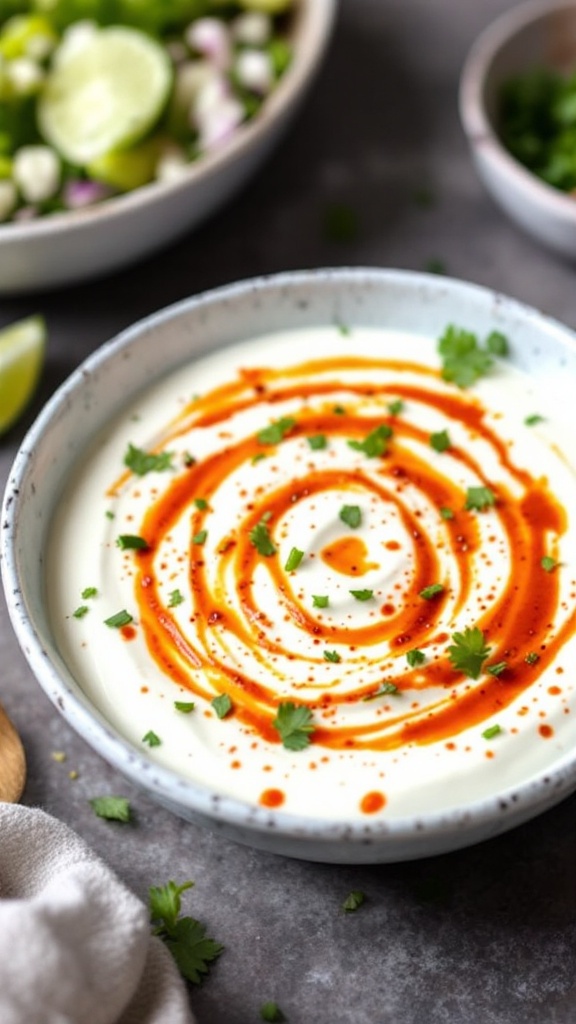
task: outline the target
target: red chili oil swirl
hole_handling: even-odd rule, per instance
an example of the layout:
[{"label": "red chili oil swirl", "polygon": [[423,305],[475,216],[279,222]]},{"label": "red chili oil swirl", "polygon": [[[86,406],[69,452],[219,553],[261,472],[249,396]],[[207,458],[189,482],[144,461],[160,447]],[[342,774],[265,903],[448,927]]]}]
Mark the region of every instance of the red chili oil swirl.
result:
[{"label": "red chili oil swirl", "polygon": [[[216,428],[227,435],[218,449],[170,480],[148,510],[139,528],[150,547],[138,553],[136,592],[141,624],[151,656],[174,682],[209,700],[217,693],[228,692],[236,719],[269,742],[281,742],[273,721],[291,678],[278,670],[278,664],[310,664],[308,684],[299,687],[295,703],[310,706],[315,727],[312,742],[336,749],[393,749],[406,744],[446,740],[506,707],[538,678],[576,630],[576,612],[559,613],[559,571],[544,572],[541,559],[555,550],[567,524],[565,511],[543,480],[513,463],[507,444],[490,424],[483,405],[467,393],[439,385],[436,372],[409,362],[337,356],[280,369],[252,368],[193,402],[170,426],[158,447],[164,448],[190,429]],[[265,558],[250,541],[250,531],[264,522],[277,549],[278,533],[291,509],[333,492],[344,492],[392,509],[404,537],[410,540],[410,568],[404,593],[378,594],[380,613],[367,620],[339,622],[302,600],[297,575],[287,572],[277,552]],[[220,543],[208,567],[202,549],[191,538],[207,528],[225,481],[245,469],[248,493],[253,461],[275,453],[274,445],[264,449],[256,433],[228,434],[229,419],[251,409],[260,409],[264,425],[275,419],[277,404],[292,401],[295,410],[281,445],[314,435],[324,435],[329,443],[361,439],[385,423],[393,432],[384,452],[347,466],[316,464],[313,450],[273,486],[252,494],[237,526]],[[482,536],[483,516],[494,517],[509,554],[509,564],[500,566],[501,582],[487,596],[471,625],[481,629],[490,648],[489,662],[507,661],[504,673],[470,680],[456,670],[445,652],[457,617],[463,615],[477,582],[474,558],[502,557]],[[177,523],[189,517],[191,541],[186,552],[191,608],[188,629],[162,596],[155,554]],[[411,402],[441,415],[449,430],[462,429],[485,445],[499,468],[497,481],[488,479],[469,446],[450,446],[450,461],[430,458],[430,435],[409,418]],[[313,552],[336,572],[361,577],[376,563],[360,539],[343,528],[342,538]],[[307,653],[286,643],[271,627],[270,607],[260,605],[254,577],[261,571],[292,627],[309,639]],[[466,487],[446,473],[445,464],[494,492],[497,504],[486,513],[465,509]],[[324,649],[345,644],[349,652],[333,671],[348,670],[347,685],[318,686],[316,678]],[[379,695],[373,681],[384,644],[394,665],[393,684],[400,699]],[[406,488],[438,512],[438,532],[427,536],[416,508],[404,502]],[[412,648],[437,651],[423,666],[408,667],[405,655]],[[254,669],[227,656],[235,647],[251,653]],[[387,410],[391,398],[404,400],[406,413],[392,417]],[[422,599],[422,592],[433,582],[444,587],[432,600]],[[439,546],[449,555],[449,577],[445,578]],[[115,485],[116,493],[131,482],[126,473]],[[400,548],[395,541],[382,546],[382,554]],[[199,509],[193,500],[202,495],[208,507]],[[442,509],[450,509],[454,518],[442,518]],[[349,705],[353,712],[345,719],[340,713]],[[535,651],[539,660],[525,661]]]}]

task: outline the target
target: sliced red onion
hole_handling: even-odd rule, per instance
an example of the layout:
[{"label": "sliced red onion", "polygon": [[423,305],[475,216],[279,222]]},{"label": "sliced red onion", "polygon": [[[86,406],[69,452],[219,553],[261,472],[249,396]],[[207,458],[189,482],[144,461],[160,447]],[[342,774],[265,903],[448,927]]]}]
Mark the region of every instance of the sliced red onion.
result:
[{"label": "sliced red onion", "polygon": [[203,55],[208,58],[220,69],[227,69],[231,62],[231,47],[230,34],[226,25],[218,18],[205,17],[198,19],[190,24],[185,33],[186,42],[192,50]]},{"label": "sliced red onion", "polygon": [[70,209],[78,209],[95,204],[108,198],[113,194],[111,189],[104,184],[94,181],[78,180],[72,179],[66,182],[63,191],[63,202],[66,207]]}]

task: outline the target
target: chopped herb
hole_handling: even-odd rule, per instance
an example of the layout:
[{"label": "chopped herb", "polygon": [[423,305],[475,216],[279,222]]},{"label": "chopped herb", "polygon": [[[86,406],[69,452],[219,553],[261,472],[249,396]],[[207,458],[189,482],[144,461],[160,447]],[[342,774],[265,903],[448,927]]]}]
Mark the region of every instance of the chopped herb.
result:
[{"label": "chopped herb", "polygon": [[223,693],[216,696],[211,702],[211,704],[215,711],[218,718],[221,719],[225,718],[232,710],[232,702],[230,697],[227,693]]},{"label": "chopped herb", "polygon": [[452,635],[453,644],[448,647],[449,658],[455,668],[471,678],[477,679],[481,673],[483,664],[489,655],[491,648],[486,645],[483,631],[477,627],[468,627],[462,632],[457,632]]},{"label": "chopped herb", "polygon": [[272,723],[273,727],[279,734],[285,748],[294,751],[304,750],[310,744],[310,734],[315,730],[312,721],[312,711],[304,705],[296,705],[291,702],[283,702],[278,707],[277,713]]},{"label": "chopped herb", "polygon": [[97,596],[98,592],[96,587],[87,587],[82,591],[81,596],[84,600],[92,598]]},{"label": "chopped herb", "polygon": [[324,650],[323,654],[324,660],[329,661],[327,662],[337,663],[341,661],[341,656],[337,651],[333,650]]},{"label": "chopped herb", "polygon": [[415,667],[421,665],[425,662],[426,657],[424,652],[418,649],[413,649],[408,651],[406,655],[407,661],[410,667]]},{"label": "chopped herb", "polygon": [[120,628],[131,623],[133,619],[132,615],[127,610],[122,610],[117,613],[104,620],[104,624],[112,628]]},{"label": "chopped herb", "polygon": [[180,916],[181,902],[181,894],[194,884],[190,881],[184,882],[181,886],[170,880],[165,886],[149,888],[150,919],[154,927],[153,933],[163,940],[173,957],[180,972],[187,981],[198,985],[209,970],[209,966],[222,952],[224,947],[207,936],[205,926],[198,921],[188,916]]},{"label": "chopped herb", "polygon": [[187,714],[193,711],[195,707],[195,703],[193,702],[174,701],[174,706],[176,710],[182,713]]},{"label": "chopped herb", "polygon": [[[438,350],[442,360],[442,376],[445,380],[453,383],[462,388],[466,388],[470,386],[479,378],[488,373],[493,364],[493,355],[502,353],[502,342],[505,338],[494,331],[487,340],[485,349],[480,345],[475,334],[450,324],[438,342]],[[497,343],[493,342],[495,333],[501,340]]]},{"label": "chopped herb", "polygon": [[509,346],[507,337],[501,332],[494,330],[486,337],[486,347],[491,354],[500,357],[506,357],[509,353]]},{"label": "chopped herb", "polygon": [[333,410],[334,414],[340,415],[344,415],[346,412],[345,408],[341,405],[338,404],[333,407]]},{"label": "chopped herb", "polygon": [[125,550],[148,549],[148,542],[142,537],[137,535],[131,535],[128,534],[124,535],[120,535],[117,539],[116,544],[121,550]]},{"label": "chopped herb", "polygon": [[342,243],[354,241],[358,237],[359,227],[358,217],[355,210],[348,205],[343,203],[332,203],[325,209],[323,221],[324,235],[329,241]]},{"label": "chopped herb", "polygon": [[169,596],[168,607],[172,608],[177,606],[184,602],[184,597],[178,588],[171,592]]},{"label": "chopped herb", "polygon": [[362,701],[370,701],[381,696],[395,695],[399,695],[400,693],[399,689],[396,684],[390,682],[386,682],[375,692],[364,697]]},{"label": "chopped herb", "polygon": [[138,448],[131,444],[129,444],[127,452],[124,458],[124,463],[131,471],[137,475],[142,476],[152,471],[160,472],[168,470],[172,468],[172,463],[173,453],[168,452],[164,452],[156,454],[146,452]]},{"label": "chopped herb", "polygon": [[442,506],[439,511],[442,518],[446,520],[450,520],[454,518],[454,514],[453,510],[448,507]]},{"label": "chopped herb", "polygon": [[325,435],[321,434],[311,435],[307,437],[307,441],[309,446],[312,450],[321,450],[327,448],[327,439]]},{"label": "chopped herb", "polygon": [[208,531],[204,529],[192,536],[191,540],[192,544],[199,545],[203,545],[207,539]]},{"label": "chopped herb", "polygon": [[543,569],[547,572],[551,572],[556,569],[559,564],[557,560],[550,556],[543,556],[541,560],[541,565]]},{"label": "chopped herb", "polygon": [[532,665],[536,664],[540,659],[540,655],[535,652],[529,652],[524,659],[527,664]]},{"label": "chopped herb", "polygon": [[373,590],[369,589],[360,589],[358,590],[349,590],[350,594],[356,599],[363,602],[370,600],[373,596]]},{"label": "chopped herb", "polygon": [[304,556],[304,552],[296,547],[292,547],[284,567],[286,572],[291,572],[298,568]]},{"label": "chopped herb", "polygon": [[325,595],[312,595],[313,603],[313,607],[324,608],[328,607],[329,603],[329,597]]},{"label": "chopped herb", "polygon": [[447,273],[447,269],[445,261],[436,257],[431,257],[426,261],[425,270],[429,273],[443,275]]},{"label": "chopped herb", "polygon": [[206,499],[200,498],[194,498],[194,505],[200,510],[204,510],[208,508],[208,503]]},{"label": "chopped herb", "polygon": [[261,555],[268,557],[275,554],[276,548],[270,537],[269,531],[264,518],[249,531],[249,538],[251,543]]},{"label": "chopped herb", "polygon": [[388,410],[391,416],[395,416],[399,415],[404,409],[405,405],[404,401],[401,399],[396,399],[388,404]]},{"label": "chopped herb", "polygon": [[296,421],[291,417],[283,417],[272,423],[258,432],[257,439],[259,443],[267,445],[274,445],[279,444],[295,425]]},{"label": "chopped herb", "polygon": [[447,430],[445,429],[441,431],[430,434],[430,444],[433,449],[439,453],[443,453],[451,446],[451,442]]},{"label": "chopped herb", "polygon": [[502,729],[500,725],[496,724],[492,726],[485,729],[482,733],[482,737],[488,740],[493,738],[501,733]]},{"label": "chopped herb", "polygon": [[381,424],[369,432],[362,441],[352,440],[348,440],[348,446],[355,450],[363,452],[366,456],[371,458],[380,456],[386,453],[387,445],[387,441],[393,434],[392,428],[387,424]]},{"label": "chopped herb", "polygon": [[496,497],[494,493],[490,488],[482,486],[468,488],[466,494],[465,509],[483,511],[490,507],[495,505],[496,501]]},{"label": "chopped herb", "polygon": [[355,505],[345,505],[340,509],[339,517],[344,523],[352,528],[357,528],[360,526],[362,519],[362,515],[360,507]]},{"label": "chopped herb", "polygon": [[154,731],[150,730],[142,737],[142,742],[147,744],[150,748],[161,745],[161,740],[157,734]]},{"label": "chopped herb", "polygon": [[262,1005],[260,1009],[260,1015],[261,1019],[269,1024],[282,1024],[286,1019],[277,1003],[270,1001]]},{"label": "chopped herb", "polygon": [[72,614],[74,618],[80,619],[84,617],[88,612],[90,608],[86,605],[81,605],[75,609],[75,610]]},{"label": "chopped herb", "polygon": [[257,453],[252,457],[251,461],[253,465],[267,458],[266,454],[262,452],[258,453]]},{"label": "chopped herb", "polygon": [[490,665],[486,666],[486,671],[490,674],[497,677],[501,675],[508,667],[508,663],[504,660],[503,661]]},{"label": "chopped herb", "polygon": [[107,820],[114,820],[124,823],[128,823],[131,819],[131,810],[128,798],[113,796],[104,796],[90,799],[89,803],[96,815]]},{"label": "chopped herb", "polygon": [[115,513],[110,510],[106,510],[105,515],[107,519],[113,520],[115,517]]},{"label": "chopped herb", "polygon": [[426,600],[430,600],[440,594],[444,591],[444,587],[441,583],[436,583],[428,586],[424,588],[420,591],[419,596]]},{"label": "chopped herb", "polygon": [[532,426],[544,421],[544,417],[539,414],[532,414],[527,416],[524,420],[524,424],[528,426]]},{"label": "chopped herb", "polygon": [[347,914],[355,911],[364,903],[366,898],[364,892],[357,890],[351,891],[343,903],[342,908]]}]

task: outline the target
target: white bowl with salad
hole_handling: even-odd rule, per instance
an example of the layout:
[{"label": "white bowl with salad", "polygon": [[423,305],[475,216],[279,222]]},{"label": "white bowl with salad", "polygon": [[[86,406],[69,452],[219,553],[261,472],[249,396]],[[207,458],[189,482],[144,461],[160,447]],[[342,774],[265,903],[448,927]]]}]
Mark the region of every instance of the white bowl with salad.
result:
[{"label": "white bowl with salad", "polygon": [[150,253],[197,225],[231,197],[260,165],[284,131],[311,84],[326,47],[334,16],[335,0],[236,0],[224,6],[217,0],[51,0],[10,0],[0,7],[0,294],[55,288],[112,271]]},{"label": "white bowl with salad", "polygon": [[504,14],[485,29],[471,49],[463,68],[460,87],[460,115],[476,168],[482,181],[495,200],[514,222],[539,242],[563,257],[576,258],[576,36],[576,3],[565,0],[534,0]]}]

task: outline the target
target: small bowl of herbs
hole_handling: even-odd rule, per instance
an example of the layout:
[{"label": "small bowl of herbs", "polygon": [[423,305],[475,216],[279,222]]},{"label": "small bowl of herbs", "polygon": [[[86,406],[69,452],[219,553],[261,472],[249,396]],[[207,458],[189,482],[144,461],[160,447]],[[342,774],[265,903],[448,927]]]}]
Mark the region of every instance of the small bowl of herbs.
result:
[{"label": "small bowl of herbs", "polygon": [[479,176],[495,200],[516,223],[544,245],[565,257],[576,258],[576,2],[536,0],[506,13],[486,28],[471,48],[462,71],[459,100],[461,120]]}]

